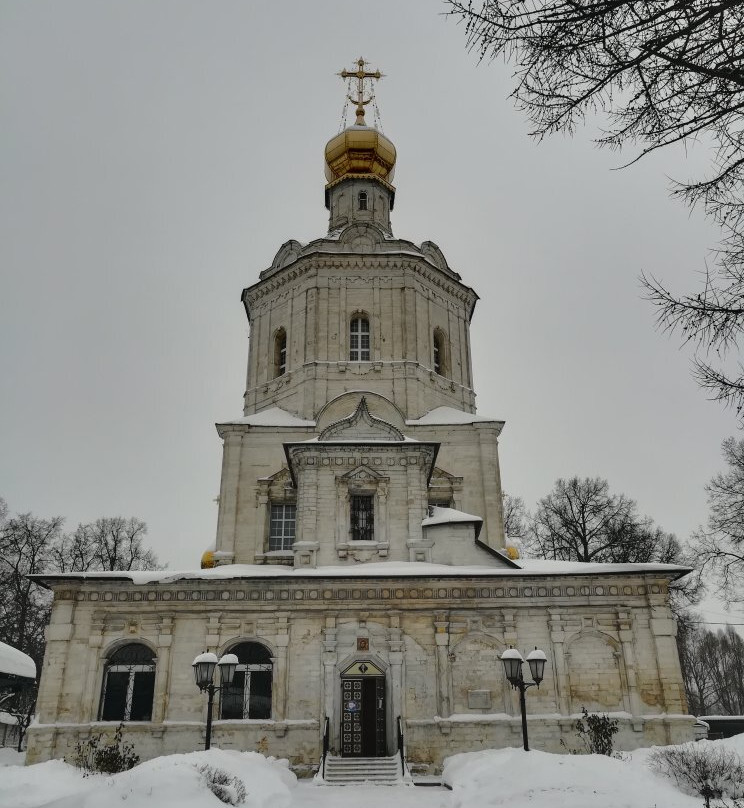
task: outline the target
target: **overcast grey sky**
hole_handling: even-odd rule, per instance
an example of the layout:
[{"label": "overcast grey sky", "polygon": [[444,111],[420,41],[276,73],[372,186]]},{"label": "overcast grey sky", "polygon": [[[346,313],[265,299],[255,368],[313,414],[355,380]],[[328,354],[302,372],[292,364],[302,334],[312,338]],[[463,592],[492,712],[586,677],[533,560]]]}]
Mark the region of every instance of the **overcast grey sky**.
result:
[{"label": "overcast grey sky", "polygon": [[151,545],[170,566],[194,566],[215,535],[221,447],[213,422],[241,415],[248,328],[239,297],[289,237],[305,242],[325,233],[323,145],[339,128],[344,86],[334,74],[362,54],[386,74],[377,93],[384,129],[398,149],[394,230],[399,237],[437,242],[453,266],[481,297],[471,328],[479,413],[507,420],[500,444],[504,487],[533,505],[561,475],[604,476],[615,491],[627,493],[663,527],[684,539],[706,516],[704,485],[721,466],[720,442],[737,431],[733,414],[706,400],[689,375],[689,353],[653,329],[653,311],[641,298],[637,274],[650,271],[681,291],[692,287],[716,236],[703,219],[667,197],[668,176],[687,177],[705,165],[706,150],[662,155],[619,172],[620,156],[593,148],[590,130],[536,144],[527,137],[528,124],[508,99],[509,67],[481,63],[466,51],[463,29],[437,3],[418,0],[252,2],[245,0],[1,0],[0,5],[0,223],[1,297],[0,491],[12,510],[66,516],[68,528],[103,515],[136,515],[149,523]]}]

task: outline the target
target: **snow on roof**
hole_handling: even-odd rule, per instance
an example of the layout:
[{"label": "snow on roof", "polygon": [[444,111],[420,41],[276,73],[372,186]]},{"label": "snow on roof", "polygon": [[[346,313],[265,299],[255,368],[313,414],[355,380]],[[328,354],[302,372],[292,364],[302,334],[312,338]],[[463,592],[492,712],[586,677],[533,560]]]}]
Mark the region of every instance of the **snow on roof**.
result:
[{"label": "snow on roof", "polygon": [[586,563],[520,559],[516,564],[524,568],[448,565],[423,562],[390,561],[348,564],[343,566],[326,566],[313,568],[278,565],[248,565],[244,564],[226,565],[205,569],[175,571],[169,570],[143,571],[84,572],[33,575],[28,577],[44,581],[63,580],[101,581],[106,580],[128,580],[137,585],[156,583],[166,584],[182,580],[212,580],[290,578],[421,577],[509,577],[518,576],[619,574],[656,572],[670,574],[677,577],[690,571],[687,567],[669,564],[618,564]]},{"label": "snow on roof", "polygon": [[33,660],[29,656],[13,647],[0,641],[0,673],[10,674],[32,679],[36,679],[36,666]]},{"label": "snow on roof", "polygon": [[420,418],[406,420],[406,425],[412,426],[423,425],[470,424],[477,422],[494,422],[498,420],[496,419],[477,415],[446,406],[441,406],[433,409]]},{"label": "snow on roof", "polygon": [[431,516],[424,519],[421,523],[423,527],[443,524],[483,522],[481,517],[473,515],[455,509],[436,506],[431,507]]},{"label": "snow on roof", "polygon": [[690,568],[682,565],[658,563],[623,563],[583,562],[520,558],[517,562],[524,572],[531,574],[598,574],[636,572],[676,572],[680,574],[691,572]]},{"label": "snow on roof", "polygon": [[262,426],[297,427],[315,427],[315,421],[302,419],[279,407],[275,406],[241,418],[229,421],[220,422],[220,425],[239,425]]},{"label": "snow on roof", "polygon": [[346,439],[340,439],[334,438],[321,441],[319,435],[301,442],[303,443],[344,444],[374,445],[381,444],[421,443],[418,439],[411,438],[404,435],[401,440],[391,439],[371,439],[359,437]]}]

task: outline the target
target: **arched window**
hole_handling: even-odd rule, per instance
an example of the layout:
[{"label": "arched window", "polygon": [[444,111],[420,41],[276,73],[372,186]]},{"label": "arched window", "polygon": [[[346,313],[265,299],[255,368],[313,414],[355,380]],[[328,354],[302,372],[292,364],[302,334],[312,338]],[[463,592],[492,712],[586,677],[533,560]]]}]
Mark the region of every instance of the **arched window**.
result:
[{"label": "arched window", "polygon": [[361,191],[358,195],[358,208],[360,211],[364,211],[368,210],[368,196],[366,191]]},{"label": "arched window", "polygon": [[129,643],[118,648],[107,658],[104,674],[100,713],[100,721],[151,721],[154,691],[156,656],[147,646],[141,643]]},{"label": "arched window", "polygon": [[265,646],[256,642],[243,642],[229,649],[229,653],[237,654],[239,663],[232,684],[221,692],[221,708],[220,715],[222,719],[271,719],[272,689],[272,660],[270,652]]},{"label": "arched window", "polygon": [[350,325],[349,356],[350,361],[370,361],[370,335],[369,320],[364,316],[355,316],[351,321]]},{"label": "arched window", "polygon": [[285,374],[286,370],[287,346],[287,339],[286,332],[282,327],[275,333],[274,344],[274,376],[277,377]]},{"label": "arched window", "polygon": [[433,331],[433,366],[435,373],[445,376],[447,372],[446,361],[446,340],[443,332],[438,328]]}]

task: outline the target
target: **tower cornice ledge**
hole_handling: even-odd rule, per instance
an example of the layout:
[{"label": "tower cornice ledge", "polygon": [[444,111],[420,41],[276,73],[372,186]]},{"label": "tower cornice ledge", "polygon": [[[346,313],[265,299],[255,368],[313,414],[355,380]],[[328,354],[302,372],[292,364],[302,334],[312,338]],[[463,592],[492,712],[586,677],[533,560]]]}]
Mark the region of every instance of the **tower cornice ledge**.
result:
[{"label": "tower cornice ledge", "polygon": [[[241,298],[250,322],[252,309],[259,301],[290,283],[319,270],[343,270],[347,283],[350,270],[368,273],[372,270],[412,271],[433,286],[448,294],[455,300],[465,303],[468,308],[468,320],[472,319],[473,312],[479,297],[473,289],[460,281],[459,277],[438,267],[423,255],[402,250],[393,250],[383,253],[363,253],[351,251],[331,251],[315,250],[301,256],[286,266],[273,272],[269,277],[243,289]],[[369,282],[376,279],[370,274]]]}]

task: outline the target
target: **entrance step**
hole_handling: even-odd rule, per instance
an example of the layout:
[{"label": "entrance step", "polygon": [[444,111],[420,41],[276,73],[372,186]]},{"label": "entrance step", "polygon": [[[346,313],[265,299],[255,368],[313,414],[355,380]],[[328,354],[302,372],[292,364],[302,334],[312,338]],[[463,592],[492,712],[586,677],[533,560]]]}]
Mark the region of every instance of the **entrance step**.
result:
[{"label": "entrance step", "polygon": [[366,758],[358,757],[335,757],[329,755],[326,760],[324,782],[329,785],[355,785],[365,783],[380,785],[399,785],[405,783],[399,756]]}]

